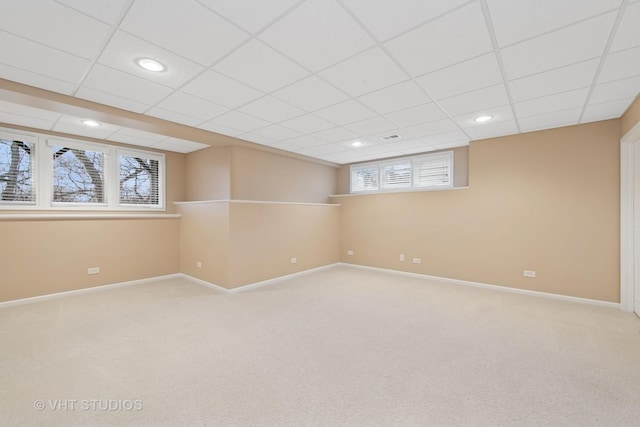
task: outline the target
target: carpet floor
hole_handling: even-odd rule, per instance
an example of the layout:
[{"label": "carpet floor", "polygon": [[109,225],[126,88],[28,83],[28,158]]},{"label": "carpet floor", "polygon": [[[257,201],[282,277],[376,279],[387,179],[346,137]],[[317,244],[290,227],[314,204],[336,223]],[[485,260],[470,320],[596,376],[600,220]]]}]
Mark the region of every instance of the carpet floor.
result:
[{"label": "carpet floor", "polygon": [[544,426],[640,426],[640,320],[633,314],[607,308],[461,286],[343,266],[337,266],[249,291],[227,295],[180,278],[0,308],[0,426]]}]

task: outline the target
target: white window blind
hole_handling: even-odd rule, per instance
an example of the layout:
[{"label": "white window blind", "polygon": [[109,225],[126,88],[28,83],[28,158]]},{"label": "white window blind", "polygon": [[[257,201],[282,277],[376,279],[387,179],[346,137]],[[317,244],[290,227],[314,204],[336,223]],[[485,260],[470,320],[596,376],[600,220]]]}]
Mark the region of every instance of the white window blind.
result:
[{"label": "white window blind", "polygon": [[351,193],[403,190],[453,187],[453,151],[448,151],[418,156],[401,158],[377,163],[360,164],[351,166]]},{"label": "white window blind", "polygon": [[151,158],[147,155],[139,154],[119,155],[119,201],[121,204],[158,206],[160,202],[160,172],[159,167],[160,163],[159,159]]},{"label": "white window blind", "polygon": [[35,146],[33,143],[19,139],[6,139],[0,138],[0,202],[13,202],[31,204],[35,203],[36,199],[35,187],[33,179],[34,175],[34,168]]},{"label": "white window blind", "polygon": [[397,163],[385,164],[381,165],[382,173],[382,188],[390,189],[405,188],[411,187],[411,170],[412,166],[410,161],[402,161],[404,162]]},{"label": "white window blind", "polygon": [[421,157],[413,159],[414,183],[414,187],[449,187],[453,185],[452,178],[452,169],[453,157],[451,152]]},{"label": "white window blind", "polygon": [[366,165],[368,166],[352,167],[351,172],[351,192],[376,191],[379,187],[379,172],[378,165]]}]

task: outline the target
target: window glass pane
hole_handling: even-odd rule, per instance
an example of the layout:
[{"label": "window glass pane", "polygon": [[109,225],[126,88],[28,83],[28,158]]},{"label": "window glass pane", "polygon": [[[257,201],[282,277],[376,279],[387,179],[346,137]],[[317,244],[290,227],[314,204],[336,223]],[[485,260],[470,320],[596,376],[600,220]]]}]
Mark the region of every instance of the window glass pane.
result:
[{"label": "window glass pane", "polygon": [[159,161],[142,157],[121,155],[119,158],[119,165],[120,195],[119,199],[121,204],[148,205],[159,205]]},{"label": "window glass pane", "polygon": [[21,141],[13,140],[0,139],[0,201],[7,202],[35,202],[35,191],[33,183],[33,158],[34,148],[33,144]]},{"label": "window glass pane", "polygon": [[370,191],[378,189],[378,182],[379,174],[377,166],[373,166],[369,167],[366,167],[354,169],[352,171],[352,180],[351,187],[352,191]]},{"label": "window glass pane", "polygon": [[53,202],[74,203],[105,203],[104,186],[104,153],[87,150],[67,148],[67,147],[54,146],[52,150],[53,154]]},{"label": "window glass pane", "polygon": [[405,188],[411,186],[411,162],[406,162],[408,163],[385,165],[383,171],[384,175],[383,186],[385,188]]}]

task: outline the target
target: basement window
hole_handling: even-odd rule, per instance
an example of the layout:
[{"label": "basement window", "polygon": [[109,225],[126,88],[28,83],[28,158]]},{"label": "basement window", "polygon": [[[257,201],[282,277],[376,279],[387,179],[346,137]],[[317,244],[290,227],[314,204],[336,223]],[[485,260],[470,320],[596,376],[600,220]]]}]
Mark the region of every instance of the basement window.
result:
[{"label": "basement window", "polygon": [[165,175],[165,159],[164,154],[68,139],[49,139],[47,135],[24,135],[8,133],[0,129],[0,209],[81,210],[133,210],[164,209]]},{"label": "basement window", "polygon": [[425,189],[453,188],[453,150],[418,156],[406,157],[389,161],[385,161],[355,165],[351,165],[351,193],[356,193],[398,191],[407,191]]}]

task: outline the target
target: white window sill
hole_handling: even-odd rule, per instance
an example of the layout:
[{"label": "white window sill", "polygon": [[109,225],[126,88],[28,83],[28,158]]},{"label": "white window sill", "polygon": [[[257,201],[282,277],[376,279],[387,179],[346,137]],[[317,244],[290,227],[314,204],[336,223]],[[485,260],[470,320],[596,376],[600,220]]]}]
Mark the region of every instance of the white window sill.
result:
[{"label": "white window sill", "polygon": [[181,214],[129,214],[107,213],[96,214],[92,213],[46,213],[32,214],[0,214],[0,221],[4,221],[51,220],[103,220],[126,219],[171,219],[180,218]]},{"label": "white window sill", "polygon": [[465,190],[471,187],[466,186],[464,187],[455,187],[437,188],[413,189],[391,190],[374,191],[366,192],[359,192],[355,193],[343,194],[330,195],[329,197],[334,198],[347,197],[362,196],[366,196],[386,194],[414,193],[431,192],[451,191],[458,190]]}]

